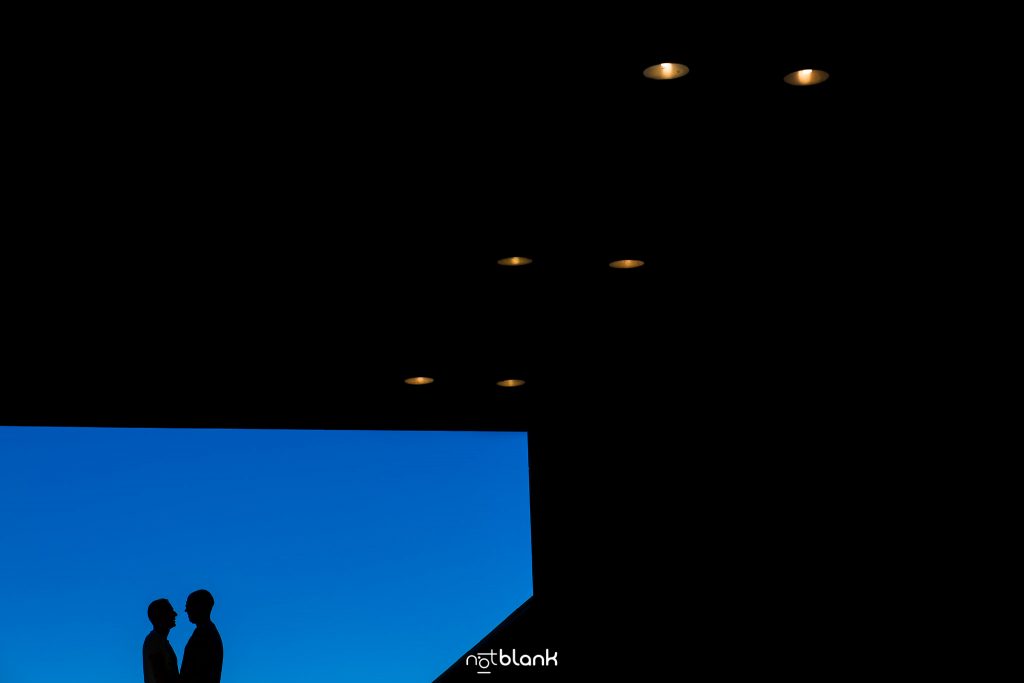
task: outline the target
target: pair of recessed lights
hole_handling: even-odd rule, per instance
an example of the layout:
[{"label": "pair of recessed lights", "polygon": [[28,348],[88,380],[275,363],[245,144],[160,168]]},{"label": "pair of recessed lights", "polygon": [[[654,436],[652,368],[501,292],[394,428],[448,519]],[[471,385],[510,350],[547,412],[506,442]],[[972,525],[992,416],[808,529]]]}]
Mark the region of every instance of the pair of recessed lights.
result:
[{"label": "pair of recessed lights", "polygon": [[[642,267],[645,261],[633,259],[624,259],[622,260],[616,260],[609,263],[610,267],[618,269],[628,269]],[[532,259],[525,257],[517,257],[500,258],[497,263],[503,266],[522,266],[532,263]]]},{"label": "pair of recessed lights", "polygon": [[[689,68],[682,64],[665,62],[648,67],[643,73],[647,78],[655,80],[670,80],[679,78],[689,73]],[[815,85],[823,82],[829,78],[829,74],[823,70],[809,68],[794,71],[786,75],[783,80],[790,85],[805,86]]]},{"label": "pair of recessed lights", "polygon": [[[435,382],[434,378],[425,376],[418,376],[416,377],[411,377],[404,380],[405,383],[411,385],[426,385]],[[497,386],[506,387],[516,387],[524,385],[526,382],[521,379],[506,379],[496,382]]]}]

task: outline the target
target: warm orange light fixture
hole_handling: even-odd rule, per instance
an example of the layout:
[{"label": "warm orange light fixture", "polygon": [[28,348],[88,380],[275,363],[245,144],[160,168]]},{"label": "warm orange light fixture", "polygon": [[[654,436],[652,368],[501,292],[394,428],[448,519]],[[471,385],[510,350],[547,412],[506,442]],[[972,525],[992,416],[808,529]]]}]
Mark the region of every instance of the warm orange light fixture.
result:
[{"label": "warm orange light fixture", "polygon": [[498,264],[504,266],[520,266],[532,263],[532,259],[525,257],[513,257],[505,258],[498,260]]},{"label": "warm orange light fixture", "polygon": [[526,381],[519,379],[508,379],[497,382],[497,385],[503,387],[516,387],[524,385]]},{"label": "warm orange light fixture", "polygon": [[416,385],[424,385],[429,384],[434,382],[434,379],[430,377],[420,376],[416,377],[411,377],[404,380],[405,384]]},{"label": "warm orange light fixture", "polygon": [[643,71],[643,75],[648,78],[656,80],[672,80],[686,75],[689,71],[689,67],[682,64],[666,62],[654,65],[647,68]]},{"label": "warm orange light fixture", "polygon": [[815,85],[823,82],[829,78],[829,74],[825,71],[816,69],[802,69],[788,74],[784,77],[784,81],[789,84],[799,86],[804,86]]},{"label": "warm orange light fixture", "polygon": [[627,259],[625,260],[619,260],[613,261],[608,265],[612,268],[619,269],[631,269],[640,267],[644,265],[644,261],[631,259]]}]

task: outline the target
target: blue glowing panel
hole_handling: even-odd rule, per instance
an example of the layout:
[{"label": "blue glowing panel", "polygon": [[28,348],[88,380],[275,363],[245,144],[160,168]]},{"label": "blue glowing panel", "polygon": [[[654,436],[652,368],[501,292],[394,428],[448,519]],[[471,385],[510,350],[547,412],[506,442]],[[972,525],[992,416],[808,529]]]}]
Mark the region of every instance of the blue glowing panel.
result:
[{"label": "blue glowing panel", "polygon": [[527,448],[526,433],[0,427],[0,577],[4,598],[0,629],[0,681],[14,683],[68,681],[141,682],[141,644],[151,628],[145,613],[150,601],[166,596],[180,615],[169,639],[180,660],[192,627],[183,611],[186,595],[202,587],[212,592],[216,602],[212,616],[225,644],[223,683],[430,682],[532,594]]}]

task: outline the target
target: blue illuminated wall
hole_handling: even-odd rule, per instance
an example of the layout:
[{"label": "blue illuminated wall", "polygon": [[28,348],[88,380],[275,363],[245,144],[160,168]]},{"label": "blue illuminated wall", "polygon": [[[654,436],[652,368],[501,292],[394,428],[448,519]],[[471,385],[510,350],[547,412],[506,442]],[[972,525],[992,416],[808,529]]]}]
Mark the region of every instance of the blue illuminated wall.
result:
[{"label": "blue illuminated wall", "polygon": [[223,683],[430,682],[532,594],[526,433],[60,428],[0,427],[0,669],[2,683],[140,683],[141,646],[150,628],[145,609],[154,598],[168,597],[180,616],[169,640],[180,658],[192,627],[183,611],[185,596],[196,588],[210,589],[216,600],[213,616],[226,648]]}]

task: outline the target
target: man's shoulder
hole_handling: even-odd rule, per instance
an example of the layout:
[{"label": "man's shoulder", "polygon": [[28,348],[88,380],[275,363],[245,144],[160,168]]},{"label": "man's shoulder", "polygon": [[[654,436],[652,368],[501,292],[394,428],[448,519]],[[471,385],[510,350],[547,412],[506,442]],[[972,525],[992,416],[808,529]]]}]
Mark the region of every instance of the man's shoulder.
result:
[{"label": "man's shoulder", "polygon": [[190,643],[194,641],[204,643],[215,641],[220,641],[219,631],[213,623],[197,625],[189,639]]},{"label": "man's shoulder", "polygon": [[223,648],[222,640],[218,630],[213,623],[208,623],[197,627],[193,633],[189,640],[189,644],[195,644],[196,649],[203,652],[214,653],[221,652]]},{"label": "man's shoulder", "polygon": [[162,643],[166,640],[162,638],[154,630],[145,637],[142,650],[147,651],[157,648],[162,648],[163,647]]}]

